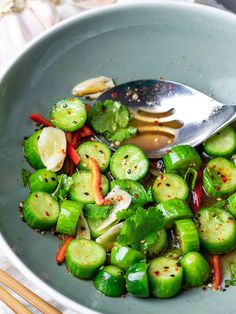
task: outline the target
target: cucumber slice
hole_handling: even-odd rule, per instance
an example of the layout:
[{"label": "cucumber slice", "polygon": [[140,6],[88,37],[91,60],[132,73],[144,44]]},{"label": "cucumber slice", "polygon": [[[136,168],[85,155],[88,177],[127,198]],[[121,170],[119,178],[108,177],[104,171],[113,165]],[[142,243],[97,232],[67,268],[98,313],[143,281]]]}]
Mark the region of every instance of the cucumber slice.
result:
[{"label": "cucumber slice", "polygon": [[25,140],[23,146],[24,151],[24,155],[29,164],[35,169],[38,169],[45,168],[45,167],[40,157],[38,149],[38,140],[42,131],[43,130],[38,130]]},{"label": "cucumber slice", "polygon": [[152,244],[148,246],[147,253],[148,256],[156,256],[160,254],[167,246],[167,234],[165,230],[166,229],[162,229],[157,231],[158,237],[156,241]]},{"label": "cucumber slice", "polygon": [[86,121],[87,117],[87,115],[84,103],[78,98],[67,98],[61,100],[54,105],[50,113],[50,118],[53,125],[64,131],[72,132],[75,131],[83,126]]},{"label": "cucumber slice", "polygon": [[183,252],[178,248],[175,247],[170,249],[166,252],[165,252],[163,256],[166,257],[170,258],[178,260],[176,259],[179,259],[182,255],[183,257]]},{"label": "cucumber slice", "polygon": [[98,273],[94,281],[95,288],[105,295],[107,296],[114,297],[118,297],[122,296],[125,292],[126,291],[124,275],[122,269],[112,265],[108,265],[108,266],[103,267]]},{"label": "cucumber slice", "polygon": [[197,287],[202,285],[207,282],[208,278],[210,277],[211,271],[210,267],[207,261],[200,253],[196,252],[188,252],[181,260],[181,266],[183,267],[183,271],[184,279],[187,284],[192,287]]},{"label": "cucumber slice", "polygon": [[90,204],[86,204],[83,210],[84,214],[86,218],[103,219],[107,218],[113,207],[114,206],[106,205],[102,205]]},{"label": "cucumber slice", "polygon": [[234,216],[235,219],[236,217],[236,193],[233,194],[228,198],[226,202],[228,211]]},{"label": "cucumber slice", "polygon": [[129,266],[139,261],[146,257],[142,253],[129,247],[123,246],[117,243],[112,249],[111,252],[110,261],[112,265],[115,265],[123,269],[123,270],[127,270]]},{"label": "cucumber slice", "polygon": [[84,204],[73,201],[72,201],[67,200],[63,201],[60,207],[60,212],[56,227],[56,231],[59,233],[75,236],[76,228],[79,218],[79,217],[82,211]]},{"label": "cucumber slice", "polygon": [[66,253],[66,264],[70,272],[76,277],[83,279],[91,279],[102,265],[104,265],[106,258],[106,252],[104,248],[98,244],[91,240],[79,238],[71,241],[67,248]]},{"label": "cucumber slice", "polygon": [[147,157],[143,151],[139,148],[130,144],[126,144],[128,145],[124,145],[117,150],[111,158],[110,167],[110,171],[114,178],[122,180],[123,179],[130,179],[138,181],[142,179],[146,175],[149,170],[149,161]]},{"label": "cucumber slice", "polygon": [[152,190],[154,199],[158,203],[169,200],[178,198],[179,199],[186,200],[188,197],[189,189],[187,184],[184,180],[183,178],[176,174],[170,173],[163,173],[158,176],[154,182]]},{"label": "cucumber slice", "polygon": [[236,133],[234,129],[230,126],[227,126],[227,127],[217,133],[204,142],[203,147],[204,147],[204,151],[209,155],[213,157],[228,157],[232,155],[235,151],[236,147]]},{"label": "cucumber slice", "polygon": [[144,260],[130,266],[126,272],[125,276],[127,289],[129,293],[137,297],[148,297],[149,295],[148,279],[147,274],[147,268],[146,261]]},{"label": "cucumber slice", "polygon": [[202,209],[196,214],[194,218],[197,229],[199,234],[200,242],[203,248],[212,254],[223,254],[231,250],[235,246],[236,236],[236,226],[235,221],[232,215],[228,212],[224,210],[219,208],[210,207]]},{"label": "cucumber slice", "polygon": [[203,173],[203,184],[204,188],[209,195],[215,197],[222,197],[226,195],[235,191],[236,189],[236,168],[233,163],[222,157],[218,157],[213,159],[209,161]]},{"label": "cucumber slice", "polygon": [[115,241],[116,241],[118,236],[120,233],[123,223],[124,222],[122,222],[115,225],[110,228],[100,236],[97,239],[96,237],[96,242],[103,246],[106,250],[106,251],[110,251],[114,245]]},{"label": "cucumber slice", "polygon": [[77,151],[80,157],[79,169],[89,169],[88,163],[87,159],[91,157],[95,159],[97,162],[101,171],[102,172],[103,172],[108,168],[110,160],[111,152],[111,151],[108,146],[102,143],[93,141],[89,141],[91,142],[85,142],[80,145],[77,149]]},{"label": "cucumber slice", "polygon": [[23,214],[24,218],[28,225],[34,229],[38,229],[45,230],[50,229],[57,221],[59,214],[59,205],[55,199],[48,193],[39,191],[40,192],[34,192],[29,195],[24,203],[23,210]]},{"label": "cucumber slice", "polygon": [[55,173],[55,172],[48,170],[44,169],[40,169],[30,175],[28,182],[29,188],[31,193],[34,192],[41,191],[49,193],[53,193],[56,188],[58,183],[57,176]]},{"label": "cucumber slice", "polygon": [[187,219],[192,218],[193,215],[186,202],[183,201],[179,199],[174,199],[172,200],[166,201],[161,203],[157,205],[158,209],[160,209],[165,218],[166,223],[166,227],[171,227],[172,223],[177,220],[182,219]]},{"label": "cucumber slice", "polygon": [[[95,203],[95,201],[93,196],[92,185],[91,187],[92,176],[91,172],[86,170],[81,170],[73,174],[72,179],[73,179],[73,183],[70,188],[69,193],[69,195],[70,199],[76,201],[84,203],[84,204]],[[101,186],[102,194],[105,195],[107,194],[109,188],[109,184],[107,178],[103,175],[102,174]]]},{"label": "cucumber slice", "polygon": [[103,224],[104,220],[105,219],[101,219],[87,218],[87,221],[91,235],[92,238],[95,239],[101,236],[102,235],[112,227],[110,226],[109,226],[106,228],[100,230],[100,226]]},{"label": "cucumber slice", "polygon": [[154,297],[161,298],[169,298],[177,294],[180,290],[182,286],[183,276],[183,270],[179,263],[175,259],[163,257],[158,257],[151,261],[148,270],[148,274],[150,289],[150,291]]},{"label": "cucumber slice", "polygon": [[164,154],[163,159],[165,167],[168,171],[172,171],[183,172],[187,170],[189,168],[200,169],[202,162],[200,157],[196,149],[188,145],[178,145],[180,146],[173,147],[170,152]]},{"label": "cucumber slice", "polygon": [[183,220],[179,220],[175,221],[175,227],[176,237],[182,251],[184,255],[185,254],[189,252],[195,251],[199,251],[199,244],[200,246],[198,232],[192,220],[190,219],[185,219]]}]

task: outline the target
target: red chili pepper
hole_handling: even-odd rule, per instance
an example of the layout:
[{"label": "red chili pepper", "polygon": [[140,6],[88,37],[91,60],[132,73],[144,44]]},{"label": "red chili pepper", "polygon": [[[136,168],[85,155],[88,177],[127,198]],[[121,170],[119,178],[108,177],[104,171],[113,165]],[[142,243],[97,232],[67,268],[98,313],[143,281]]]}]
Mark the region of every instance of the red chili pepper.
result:
[{"label": "red chili pepper", "polygon": [[78,146],[79,140],[82,138],[87,137],[92,135],[93,133],[91,129],[85,125],[83,127],[79,129],[75,132],[74,133],[72,141],[72,146],[76,149]]},{"label": "red chili pepper", "polygon": [[104,204],[104,200],[103,196],[101,192],[101,175],[99,167],[97,162],[94,158],[90,158],[88,159],[89,165],[90,170],[91,168],[92,176],[92,189],[95,201],[97,205],[102,205]]},{"label": "red chili pepper", "polygon": [[75,165],[77,165],[80,161],[80,157],[76,150],[73,148],[72,144],[67,141],[67,153]]},{"label": "red chili pepper", "polygon": [[90,105],[89,104],[85,104],[85,108],[87,113],[89,113],[90,109]]},{"label": "red chili pepper", "polygon": [[199,169],[197,177],[196,184],[194,191],[192,192],[193,202],[193,211],[196,212],[200,209],[200,207],[202,196],[202,171],[200,170]]},{"label": "red chili pepper", "polygon": [[212,255],[211,258],[211,262],[213,270],[214,277],[213,282],[213,287],[215,290],[219,290],[221,286],[221,277],[220,260],[220,255]]},{"label": "red chili pepper", "polygon": [[69,244],[74,238],[74,237],[69,236],[71,237],[66,238],[66,239],[62,245],[61,246],[56,255],[55,259],[57,264],[59,264],[59,265],[63,263],[65,259],[66,254],[66,250]]},{"label": "red chili pepper", "polygon": [[38,124],[40,124],[38,125],[42,124],[47,127],[49,126],[53,126],[51,122],[50,122],[46,119],[40,115],[35,113],[33,113],[32,115],[31,113],[30,119],[34,121]]}]

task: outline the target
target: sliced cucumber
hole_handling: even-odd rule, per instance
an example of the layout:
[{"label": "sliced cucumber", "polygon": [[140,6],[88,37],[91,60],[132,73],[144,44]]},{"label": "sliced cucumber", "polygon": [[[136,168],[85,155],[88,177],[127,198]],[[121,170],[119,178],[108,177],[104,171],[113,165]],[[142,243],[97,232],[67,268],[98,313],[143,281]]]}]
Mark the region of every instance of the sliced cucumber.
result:
[{"label": "sliced cucumber", "polygon": [[34,192],[29,195],[24,203],[23,210],[23,215],[25,220],[29,226],[35,229],[39,229],[44,230],[50,229],[52,226],[56,224],[59,214],[59,205],[55,199],[48,193],[39,191],[40,192]]},{"label": "sliced cucumber", "polygon": [[184,180],[183,178],[176,174],[170,173],[163,173],[158,176],[154,182],[152,190],[154,199],[155,199],[157,203],[158,203],[169,200],[178,198],[179,199],[186,200],[188,197],[189,189],[187,184]]},{"label": "sliced cucumber", "polygon": [[30,192],[43,191],[43,192],[52,193],[56,188],[58,183],[57,176],[55,173],[55,172],[48,170],[44,169],[40,169],[30,175],[28,182]]},{"label": "sliced cucumber", "polygon": [[91,235],[92,238],[95,239],[101,236],[102,235],[112,227],[110,226],[109,226],[106,228],[101,230],[99,229],[102,224],[103,224],[104,220],[105,219],[101,219],[87,218],[87,221]]},{"label": "sliced cucumber", "polygon": [[184,220],[179,220],[175,221],[175,227],[176,237],[182,252],[185,254],[189,252],[195,251],[199,251],[199,244],[200,246],[198,232],[192,220],[190,219],[182,219]]},{"label": "sliced cucumber", "polygon": [[103,143],[92,141],[82,143],[78,148],[77,151],[80,157],[79,169],[89,169],[88,162],[88,158],[94,158],[97,162],[101,171],[102,172],[103,172],[108,168],[110,160],[111,152],[111,151],[107,145]]},{"label": "sliced cucumber", "polygon": [[138,181],[142,179],[146,175],[149,170],[149,161],[147,157],[143,151],[139,148],[131,144],[127,144],[119,148],[114,154],[111,159],[110,166],[110,171],[114,178],[122,180],[125,179],[130,179]]},{"label": "sliced cucumber", "polygon": [[203,184],[204,188],[209,195],[215,197],[222,197],[226,195],[235,191],[236,189],[236,168],[233,163],[224,158],[219,157],[213,159],[209,161],[203,173]]},{"label": "sliced cucumber", "polygon": [[230,126],[227,126],[227,127],[217,133],[204,142],[203,146],[206,153],[211,156],[216,157],[228,157],[232,155],[235,151],[236,147],[236,133],[234,129]]},{"label": "sliced cucumber", "polygon": [[56,231],[60,233],[74,236],[76,231],[76,227],[81,213],[84,205],[83,203],[76,202],[74,201],[66,200],[64,201],[63,201],[60,207],[60,212],[56,227]]},{"label": "sliced cucumber", "polygon": [[126,291],[124,275],[122,269],[116,266],[110,265],[103,267],[98,273],[94,281],[95,288],[105,295],[107,296],[114,297],[118,297],[122,296],[125,292]]},{"label": "sliced cucumber", "polygon": [[117,238],[120,233],[123,222],[122,222],[115,225],[110,228],[100,236],[97,239],[96,237],[96,242],[103,246],[106,250],[106,251],[110,251],[114,245],[115,241],[116,243]]},{"label": "sliced cucumber", "polygon": [[98,244],[91,240],[79,238],[71,241],[67,248],[66,253],[66,264],[70,272],[76,277],[83,279],[91,279],[102,265],[104,265],[106,258],[106,252],[104,248]]},{"label": "sliced cucumber", "polygon": [[126,272],[125,276],[127,289],[129,293],[137,297],[148,297],[149,295],[148,279],[147,274],[147,268],[146,261],[144,260],[130,266]]},{"label": "sliced cucumber", "polygon": [[193,168],[198,170],[201,167],[202,163],[201,159],[196,149],[188,145],[178,145],[180,146],[173,147],[170,152],[164,154],[163,159],[165,167],[168,171],[172,171],[183,172],[187,170],[189,168]]},{"label": "sliced cucumber", "polygon": [[170,248],[169,250],[165,252],[163,256],[166,257],[174,259],[178,260],[176,259],[179,259],[182,255],[183,257],[183,253],[179,248],[175,247],[174,248]]},{"label": "sliced cucumber", "polygon": [[192,287],[196,287],[200,286],[206,282],[210,276],[211,272],[211,270],[209,265],[207,261],[200,253],[196,252],[188,252],[181,260],[181,265],[183,268],[184,279],[187,284]]},{"label": "sliced cucumber", "polygon": [[78,98],[67,98],[61,100],[54,105],[50,113],[50,118],[53,125],[58,128],[64,131],[72,132],[75,131],[83,126],[86,121],[87,117],[87,115],[84,103]]},{"label": "sliced cucumber", "polygon": [[201,244],[205,250],[212,254],[223,254],[231,250],[235,246],[236,236],[236,226],[235,221],[232,215],[228,212],[224,210],[219,208],[210,207],[202,209],[196,214],[194,218],[196,226],[198,230],[199,235]]},{"label": "sliced cucumber", "polygon": [[106,205],[88,204],[86,204],[83,210],[84,214],[86,218],[100,219],[104,219],[108,217],[113,207],[114,206]]},{"label": "sliced cucumber", "polygon": [[167,234],[165,229],[164,228],[158,231],[157,230],[158,237],[156,241],[152,244],[148,246],[147,253],[148,256],[156,256],[160,254],[167,246]]},{"label": "sliced cucumber", "polygon": [[233,194],[228,198],[226,202],[227,206],[227,208],[229,211],[234,217],[235,219],[236,217],[236,193]]},{"label": "sliced cucumber", "polygon": [[182,286],[183,276],[183,270],[179,263],[175,259],[163,257],[158,257],[151,261],[149,267],[148,271],[148,275],[150,287],[150,291],[154,297],[161,298],[169,298],[177,294],[180,290]]},{"label": "sliced cucumber", "polygon": [[42,131],[43,130],[38,130],[25,140],[24,143],[23,147],[24,149],[24,155],[28,162],[33,168],[38,169],[45,168],[45,167],[40,157],[38,150],[38,140]]},{"label": "sliced cucumber", "polygon": [[[76,201],[84,203],[84,204],[95,203],[95,201],[93,196],[92,185],[91,187],[92,176],[91,172],[86,170],[81,170],[73,174],[72,179],[73,179],[73,183],[71,187],[70,186],[69,195],[70,199]],[[101,186],[102,194],[105,195],[107,194],[109,188],[109,184],[107,178],[103,175],[102,174]]]},{"label": "sliced cucumber", "polygon": [[111,253],[110,261],[112,265],[115,265],[123,269],[123,270],[127,270],[129,266],[139,261],[145,257],[142,253],[129,247],[123,246],[119,244],[117,244],[112,248]]},{"label": "sliced cucumber", "polygon": [[192,218],[193,215],[186,202],[179,199],[175,199],[167,201],[161,203],[157,205],[158,209],[160,209],[165,218],[166,223],[166,227],[171,227],[172,223],[177,220],[182,219],[187,219]]}]

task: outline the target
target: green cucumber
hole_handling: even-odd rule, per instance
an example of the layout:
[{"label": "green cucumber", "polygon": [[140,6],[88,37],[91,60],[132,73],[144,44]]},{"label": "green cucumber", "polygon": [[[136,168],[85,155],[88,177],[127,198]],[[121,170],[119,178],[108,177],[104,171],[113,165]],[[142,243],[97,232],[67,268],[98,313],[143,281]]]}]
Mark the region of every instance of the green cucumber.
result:
[{"label": "green cucumber", "polygon": [[203,175],[203,184],[204,188],[209,195],[215,197],[222,197],[235,191],[236,189],[236,168],[233,163],[222,157],[218,157],[209,161],[204,170]]},{"label": "green cucumber", "polygon": [[94,281],[95,288],[105,295],[111,297],[118,297],[122,296],[125,292],[126,291],[124,275],[122,269],[116,266],[110,265],[106,266],[105,266],[101,269],[99,271]]},{"label": "green cucumber", "polygon": [[211,272],[210,266],[209,265],[207,261],[200,253],[196,252],[190,252],[183,256],[181,260],[181,266],[183,267],[183,271],[184,279],[188,286],[195,287],[201,286],[202,285],[207,282],[210,276]]},{"label": "green cucumber", "polygon": [[30,194],[27,198],[24,203],[23,210],[23,214],[24,218],[28,225],[34,229],[47,230],[51,228],[52,226],[56,224],[59,214],[59,205],[55,199],[48,193],[39,191],[40,192],[34,192]]},{"label": "green cucumber", "polygon": [[235,221],[232,215],[224,209],[211,207],[202,209],[196,214],[194,218],[196,226],[198,230],[201,246],[211,254],[223,254],[229,251],[234,248],[236,240],[236,226]]},{"label": "green cucumber", "polygon": [[227,127],[217,133],[205,141],[203,145],[204,149],[205,152],[209,155],[213,157],[228,157],[232,155],[235,151],[236,147],[236,134],[235,130],[231,126],[227,126]]},{"label": "green cucumber", "polygon": [[183,252],[178,248],[176,247],[172,247],[174,248],[171,248],[163,254],[164,257],[173,258],[171,259],[176,259],[176,260],[183,256]]},{"label": "green cucumber", "polygon": [[45,168],[45,167],[40,157],[38,150],[38,140],[42,131],[43,130],[38,130],[25,140],[23,146],[24,151],[24,155],[29,164],[35,169],[38,169]]},{"label": "green cucumber", "polygon": [[181,145],[174,147],[168,152],[164,154],[163,159],[165,167],[167,171],[172,171],[183,172],[187,170],[189,168],[200,169],[202,162],[200,157],[196,149],[188,145]]},{"label": "green cucumber", "polygon": [[158,257],[150,262],[148,270],[149,285],[151,294],[155,297],[160,298],[169,298],[177,294],[180,290],[182,286],[183,276],[183,270],[179,263],[175,259],[164,257]]},{"label": "green cucumber", "polygon": [[80,128],[85,124],[87,117],[87,115],[84,103],[78,98],[67,98],[61,100],[54,105],[50,113],[50,118],[53,125],[58,128],[64,131],[71,132],[75,131]]},{"label": "green cucumber", "polygon": [[147,157],[143,151],[139,148],[134,145],[128,144],[120,147],[114,154],[111,158],[110,167],[110,171],[114,178],[122,180],[125,179],[130,179],[138,181],[145,177],[149,170],[149,161]]},{"label": "green cucumber", "polygon": [[66,252],[66,264],[70,272],[76,277],[83,279],[91,279],[96,273],[101,266],[103,266],[106,260],[106,253],[105,249],[94,241],[80,238],[72,240],[68,246]]},{"label": "green cucumber", "polygon": [[165,221],[166,227],[171,227],[172,223],[177,220],[182,219],[187,219],[192,218],[193,215],[186,202],[179,199],[172,199],[174,200],[169,200],[161,203],[157,205],[157,208],[160,209],[165,218]]},{"label": "green cucumber", "polygon": [[126,272],[125,276],[126,280],[126,286],[129,293],[137,297],[148,297],[149,295],[148,279],[147,274],[147,265],[145,260],[144,260],[130,266]]},{"label": "green cucumber", "polygon": [[187,184],[184,180],[183,178],[176,174],[170,173],[163,173],[158,176],[154,182],[152,189],[154,199],[155,199],[157,203],[177,198],[179,199],[186,200],[188,197],[189,189]]},{"label": "green cucumber", "polygon": [[104,219],[108,217],[110,213],[111,209],[112,211],[113,206],[107,205],[102,205],[90,204],[86,204],[83,210],[84,214],[86,218],[100,219]]},{"label": "green cucumber", "polygon": [[112,265],[118,266],[124,270],[127,270],[129,266],[139,261],[145,257],[142,253],[129,247],[123,246],[117,243],[116,244],[113,248],[112,247],[110,261]]},{"label": "green cucumber", "polygon": [[228,211],[234,216],[235,219],[236,217],[236,193],[233,194],[228,198],[226,202]]},{"label": "green cucumber", "polygon": [[167,234],[165,229],[164,228],[162,229],[157,231],[158,237],[156,241],[152,244],[148,246],[147,253],[148,256],[156,256],[160,254],[166,248],[167,244]]},{"label": "green cucumber", "polygon": [[94,158],[97,162],[101,171],[102,172],[103,172],[108,168],[110,160],[111,152],[109,148],[106,144],[94,141],[89,141],[81,144],[77,149],[77,151],[80,157],[79,169],[89,169],[88,162],[88,158]]},{"label": "green cucumber", "polygon": [[76,231],[76,227],[81,213],[83,208],[84,204],[77,202],[68,200],[64,200],[66,201],[63,201],[60,207],[60,212],[56,227],[56,232],[60,233],[74,236]]},{"label": "green cucumber", "polygon": [[95,239],[101,236],[102,235],[112,227],[110,226],[107,227],[107,228],[100,230],[99,231],[99,227],[103,224],[104,220],[105,219],[101,219],[87,218],[87,221],[91,235],[92,238]]},{"label": "green cucumber", "polygon": [[[72,175],[73,183],[70,188],[69,193],[69,195],[70,199],[76,201],[84,203],[84,204],[95,203],[93,195],[91,183],[92,179],[92,175],[90,171],[84,170],[80,170]],[[109,188],[109,184],[107,178],[103,175],[102,174],[101,186],[102,194],[105,195],[107,194]]]},{"label": "green cucumber", "polygon": [[39,169],[30,175],[28,182],[29,187],[31,194],[32,192],[41,191],[49,193],[53,193],[56,188],[58,183],[57,176],[55,173],[55,172],[49,170],[43,169]]},{"label": "green cucumber", "polygon": [[200,246],[198,232],[192,220],[190,219],[182,219],[184,220],[179,220],[175,221],[175,229],[176,237],[180,247],[181,251],[185,254],[189,252],[195,251],[199,251],[199,244]]}]

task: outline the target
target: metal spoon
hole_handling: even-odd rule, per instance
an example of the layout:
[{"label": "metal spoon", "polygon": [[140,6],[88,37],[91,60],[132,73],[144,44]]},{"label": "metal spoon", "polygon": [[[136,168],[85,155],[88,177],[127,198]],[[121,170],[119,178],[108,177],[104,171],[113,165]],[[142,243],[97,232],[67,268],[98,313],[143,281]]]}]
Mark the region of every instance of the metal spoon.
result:
[{"label": "metal spoon", "polygon": [[[166,146],[157,150],[150,150],[146,151],[149,158],[157,158],[162,156],[164,152],[174,146],[181,144],[187,144],[192,146],[196,146],[221,129],[233,121],[236,117],[236,107],[231,105],[225,105],[188,86],[176,82],[161,80],[138,80],[115,86],[104,93],[97,99],[102,101],[109,99],[117,100],[128,107],[136,120],[145,122],[148,128],[150,124],[150,131],[154,125],[155,130],[171,134],[175,136],[175,140],[170,143]],[[110,144],[106,139],[100,138],[105,143]],[[112,149],[118,149],[115,145]],[[170,127],[174,123],[175,127]]]}]

